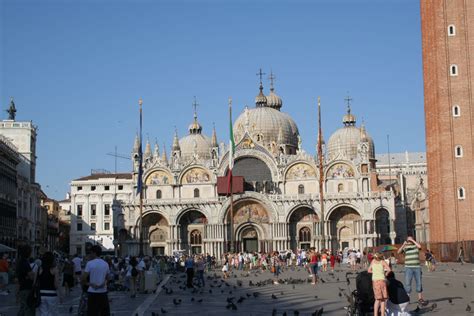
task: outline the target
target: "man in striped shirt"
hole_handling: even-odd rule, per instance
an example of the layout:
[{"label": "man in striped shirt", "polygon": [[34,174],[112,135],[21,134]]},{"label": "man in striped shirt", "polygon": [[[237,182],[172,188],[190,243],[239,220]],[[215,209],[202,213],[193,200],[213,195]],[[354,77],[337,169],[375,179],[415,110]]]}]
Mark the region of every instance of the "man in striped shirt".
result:
[{"label": "man in striped shirt", "polygon": [[411,292],[411,287],[412,279],[415,278],[416,287],[416,291],[418,294],[418,303],[424,307],[427,303],[423,298],[422,279],[422,273],[420,264],[419,253],[421,245],[414,240],[412,236],[408,236],[407,240],[406,240],[398,251],[398,253],[405,253],[405,290],[409,296]]}]

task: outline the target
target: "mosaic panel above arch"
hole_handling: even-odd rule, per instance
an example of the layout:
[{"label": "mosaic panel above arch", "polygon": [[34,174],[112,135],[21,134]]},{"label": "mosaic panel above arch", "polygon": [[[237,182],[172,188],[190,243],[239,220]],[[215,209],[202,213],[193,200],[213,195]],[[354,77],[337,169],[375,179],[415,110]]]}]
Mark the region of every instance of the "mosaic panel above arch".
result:
[{"label": "mosaic panel above arch", "polygon": [[148,185],[165,185],[170,184],[172,178],[170,174],[168,172],[161,170],[157,170],[153,172],[146,178],[145,184]]},{"label": "mosaic panel above arch", "polygon": [[289,169],[286,174],[286,179],[289,180],[297,180],[309,178],[315,178],[316,176],[316,170],[312,167],[309,165],[305,163],[298,163],[289,168]]},{"label": "mosaic panel above arch", "polygon": [[332,166],[331,166],[327,173],[327,177],[330,178],[351,178],[355,176],[355,173],[352,167],[344,163],[338,163]]},{"label": "mosaic panel above arch", "polygon": [[245,222],[262,223],[269,223],[269,218],[268,213],[264,207],[264,206],[259,203],[252,201],[247,201],[237,204],[234,210],[234,224],[240,224]]},{"label": "mosaic panel above arch", "polygon": [[158,228],[151,232],[149,240],[150,239],[151,242],[162,242],[166,241],[167,237],[167,233],[162,229]]},{"label": "mosaic panel above arch", "polygon": [[185,184],[206,183],[210,182],[211,177],[209,173],[205,170],[201,168],[193,168],[187,171],[186,171],[182,178],[182,183]]}]

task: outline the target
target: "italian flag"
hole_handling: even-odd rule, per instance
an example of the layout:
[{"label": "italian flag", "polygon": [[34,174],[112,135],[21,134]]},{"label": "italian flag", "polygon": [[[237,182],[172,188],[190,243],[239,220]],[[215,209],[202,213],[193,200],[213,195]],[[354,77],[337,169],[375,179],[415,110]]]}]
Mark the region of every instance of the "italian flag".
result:
[{"label": "italian flag", "polygon": [[232,100],[233,99],[229,98],[229,129],[230,133],[229,138],[230,136],[229,143],[229,161],[228,182],[228,191],[227,189],[228,194],[232,194],[233,189],[232,188],[232,171],[234,163],[234,159],[235,145],[233,132],[232,115]]}]

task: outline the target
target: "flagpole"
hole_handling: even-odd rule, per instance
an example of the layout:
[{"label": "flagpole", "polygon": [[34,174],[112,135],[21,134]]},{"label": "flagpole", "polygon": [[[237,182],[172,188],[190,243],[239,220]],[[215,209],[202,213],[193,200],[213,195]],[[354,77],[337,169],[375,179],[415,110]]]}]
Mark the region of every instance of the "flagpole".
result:
[{"label": "flagpole", "polygon": [[143,155],[142,150],[142,100],[140,97],[139,102],[140,126],[140,149],[139,156],[140,154],[139,161],[140,165],[139,166],[139,175],[140,179],[138,179],[139,186],[140,202],[140,224],[139,228],[140,232],[139,241],[139,257],[143,257],[144,253],[143,244],[143,210],[143,190],[142,185],[143,187],[142,178],[141,180],[143,171],[142,166]]},{"label": "flagpole", "polygon": [[319,130],[318,135],[318,147],[319,169],[319,187],[321,219],[320,218],[321,224],[321,233],[322,249],[326,248],[325,227],[325,220],[324,197],[324,177],[323,158],[322,143],[323,139],[322,137],[321,114],[321,110],[320,97],[318,97],[318,126]]},{"label": "flagpole", "polygon": [[[230,145],[229,155],[231,155],[229,162],[229,172],[230,204],[230,228],[231,238],[230,253],[234,253],[235,249],[234,240],[234,221],[233,217],[234,213],[233,206],[233,179],[231,161],[233,158],[233,136],[232,129],[230,135],[231,140]],[[232,100],[233,99],[229,98],[229,114],[230,124],[232,124]]]}]

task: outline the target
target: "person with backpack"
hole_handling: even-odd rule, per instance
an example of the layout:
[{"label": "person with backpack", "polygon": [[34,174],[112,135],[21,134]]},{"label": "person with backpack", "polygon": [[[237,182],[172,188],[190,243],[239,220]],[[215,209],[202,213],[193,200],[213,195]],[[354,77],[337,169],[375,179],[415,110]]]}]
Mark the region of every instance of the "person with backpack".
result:
[{"label": "person with backpack", "polygon": [[20,308],[17,315],[20,316],[35,316],[35,308],[28,304],[28,297],[33,290],[33,283],[35,279],[36,275],[35,270],[30,266],[29,259],[31,255],[32,250],[29,245],[23,245],[18,248],[18,254],[19,256],[16,267],[16,273],[18,281],[17,301],[19,302]]},{"label": "person with backpack", "polygon": [[390,272],[391,270],[389,266],[384,259],[382,253],[376,253],[368,269],[368,273],[372,273],[372,282],[375,301],[374,304],[374,316],[379,316],[379,307],[380,309],[380,315],[385,316],[386,301],[388,297],[387,287],[385,279],[385,271]]},{"label": "person with backpack", "polygon": [[63,285],[65,289],[65,293],[67,297],[68,295],[69,297],[70,291],[74,286],[74,265],[71,260],[68,259],[70,258],[66,258],[64,262],[63,271]]},{"label": "person with backpack", "polygon": [[38,276],[36,281],[40,290],[41,302],[38,309],[39,315],[50,316],[58,315],[57,307],[59,302],[58,297],[57,291],[59,287],[59,272],[56,266],[55,262],[55,258],[52,252],[46,252],[42,258],[42,263],[41,268],[39,268]]}]

